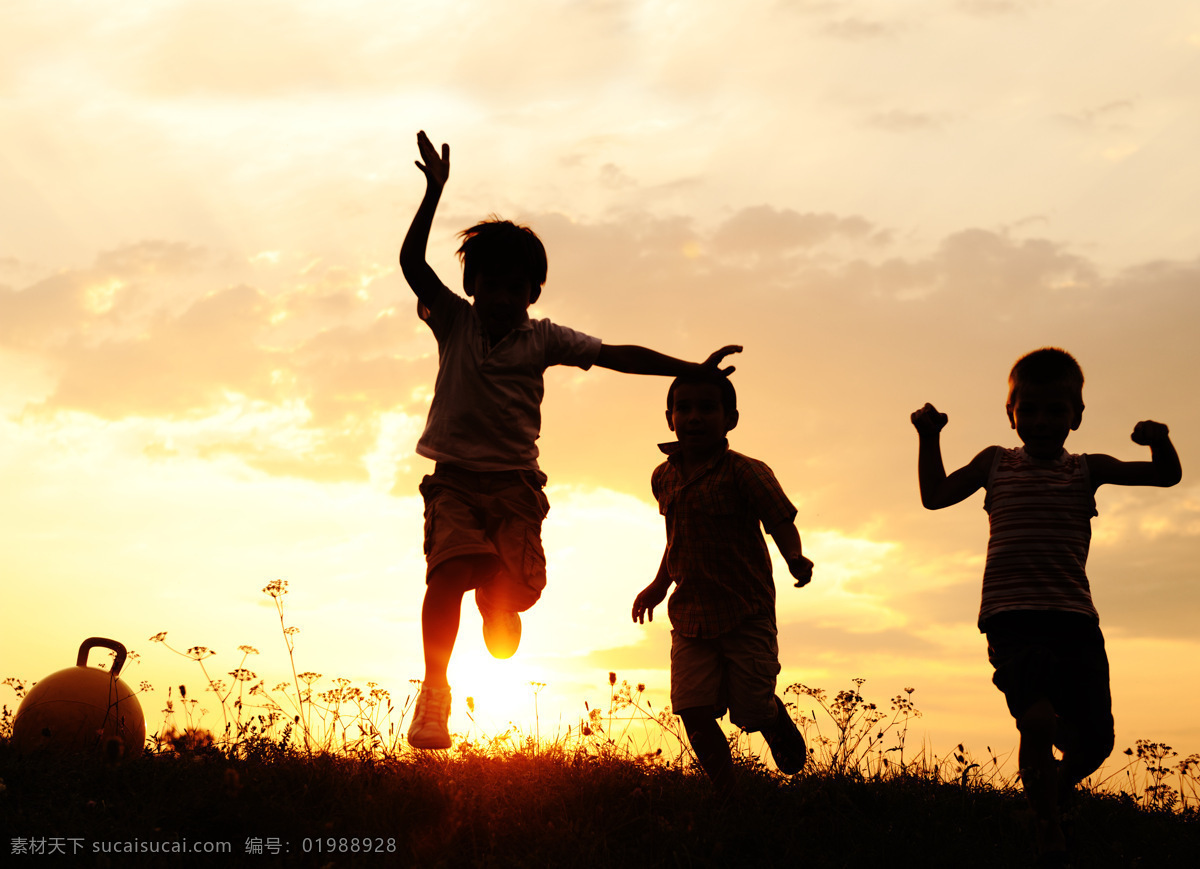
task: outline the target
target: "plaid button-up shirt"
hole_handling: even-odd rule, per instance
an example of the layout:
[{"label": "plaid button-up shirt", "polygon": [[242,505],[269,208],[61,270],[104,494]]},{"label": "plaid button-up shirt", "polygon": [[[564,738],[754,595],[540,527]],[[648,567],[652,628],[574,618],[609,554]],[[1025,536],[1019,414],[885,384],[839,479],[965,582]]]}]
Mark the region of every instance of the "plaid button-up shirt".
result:
[{"label": "plaid button-up shirt", "polygon": [[651,488],[667,523],[666,566],[675,587],[667,606],[673,629],[688,637],[712,638],[737,628],[746,617],[774,615],[775,591],[769,552],[759,524],[770,530],[795,520],[796,512],[767,464],[728,449],[727,442],[724,450],[685,480],[674,452],[678,442],[659,445],[669,459],[654,470]]}]

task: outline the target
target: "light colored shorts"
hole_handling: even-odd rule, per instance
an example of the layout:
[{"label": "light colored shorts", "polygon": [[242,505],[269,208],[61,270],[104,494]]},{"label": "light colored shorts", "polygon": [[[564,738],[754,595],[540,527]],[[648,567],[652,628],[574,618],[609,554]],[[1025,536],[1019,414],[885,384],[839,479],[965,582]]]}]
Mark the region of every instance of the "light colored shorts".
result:
[{"label": "light colored shorts", "polygon": [[777,677],[780,670],[776,625],[773,616],[746,619],[735,631],[710,639],[687,637],[672,630],[671,667],[671,704],[675,714],[687,709],[711,707],[715,718],[721,718],[728,709],[731,722],[744,730],[756,731],[776,720],[775,690]]},{"label": "light colored shorts", "polygon": [[476,589],[476,598],[480,606],[515,612],[526,611],[538,600],[546,584],[546,561],[540,535],[541,524],[550,507],[542,489],[547,479],[540,471],[526,470],[475,472],[438,462],[433,474],[424,477],[419,489],[425,501],[425,533],[424,546],[427,563],[427,582],[437,567],[452,559],[465,556],[492,556],[496,561],[494,573],[482,577]]}]

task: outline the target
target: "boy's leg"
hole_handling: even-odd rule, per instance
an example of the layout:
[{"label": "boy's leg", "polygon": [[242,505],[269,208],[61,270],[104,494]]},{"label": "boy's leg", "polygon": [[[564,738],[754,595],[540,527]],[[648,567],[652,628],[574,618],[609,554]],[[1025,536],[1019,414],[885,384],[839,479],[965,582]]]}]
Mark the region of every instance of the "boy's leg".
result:
[{"label": "boy's leg", "polygon": [[480,576],[495,568],[495,559],[488,556],[464,556],[443,562],[430,573],[422,609],[422,634],[425,662],[425,676],[413,712],[408,738],[413,747],[425,749],[449,749],[451,745],[448,723],[451,701],[451,695],[447,677],[447,669],[459,627],[462,596],[479,582]]},{"label": "boy's leg", "polygon": [[735,788],[734,769],[728,742],[714,715],[715,710],[709,706],[682,710],[677,713],[682,720],[690,743],[700,765],[713,784],[719,795],[726,798],[732,794]]},{"label": "boy's leg", "polygon": [[447,670],[460,624],[462,599],[466,592],[477,587],[481,580],[495,570],[495,558],[483,555],[456,557],[439,565],[430,574],[422,607],[422,635],[425,663],[425,684],[435,687],[448,687]]},{"label": "boy's leg", "polygon": [[1055,707],[1061,718],[1058,736],[1062,737],[1056,743],[1063,753],[1062,770],[1062,790],[1071,789],[1101,766],[1111,753],[1115,740],[1110,687],[1109,666],[1102,633],[1097,625],[1072,638],[1070,648],[1063,652],[1064,666],[1061,696],[1055,699]]},{"label": "boy's leg", "polygon": [[1062,855],[1066,846],[1059,811],[1059,765],[1054,758],[1053,749],[1057,732],[1057,715],[1048,685],[1054,658],[1049,647],[1050,634],[1036,626],[1018,624],[1014,627],[1010,621],[1008,628],[988,629],[987,634],[989,661],[995,669],[993,683],[1004,693],[1007,705],[1020,733],[1018,758],[1024,794],[1036,817],[1038,849],[1044,855]]},{"label": "boy's leg", "polygon": [[1021,735],[1019,749],[1019,763],[1025,797],[1037,817],[1039,850],[1044,853],[1065,851],[1066,843],[1061,824],[1059,801],[1059,786],[1060,768],[1052,754],[1058,718],[1050,699],[1043,698],[1036,701],[1017,718],[1017,726]]},{"label": "boy's leg", "polygon": [[724,676],[724,659],[720,649],[720,638],[711,639],[688,637],[672,630],[671,667],[671,706],[683,721],[689,740],[698,762],[723,799],[731,797],[735,786],[732,758],[727,740],[717,721],[726,711]]},{"label": "boy's leg", "polygon": [[510,658],[519,646],[522,628],[519,613],[526,611],[538,600],[546,584],[546,560],[540,534],[542,522],[548,512],[549,504],[543,491],[546,478],[541,472],[529,470],[498,474],[491,477],[485,502],[487,515],[486,534],[495,547],[501,563],[500,568],[476,590],[475,599],[483,620],[483,636],[489,652],[496,658]]},{"label": "boy's leg", "polygon": [[763,726],[760,730],[771,750],[772,756],[779,771],[791,776],[803,769],[807,759],[807,747],[803,737],[782,700],[777,694],[773,698],[777,709],[776,719],[772,724]]},{"label": "boy's leg", "polygon": [[780,670],[776,625],[772,617],[746,619],[736,631],[721,636],[720,642],[726,665],[730,720],[744,730],[761,732],[770,747],[772,756],[778,769],[788,775],[796,774],[806,763],[807,750],[803,738],[782,701],[775,693],[777,676]]}]

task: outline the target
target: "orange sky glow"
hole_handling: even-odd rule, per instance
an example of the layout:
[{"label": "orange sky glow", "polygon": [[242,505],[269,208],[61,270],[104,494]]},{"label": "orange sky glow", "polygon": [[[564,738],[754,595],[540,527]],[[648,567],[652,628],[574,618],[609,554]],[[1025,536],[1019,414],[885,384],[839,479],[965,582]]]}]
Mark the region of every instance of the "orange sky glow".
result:
[{"label": "orange sky glow", "polygon": [[[436,375],[436,347],[395,264],[400,241],[423,191],[414,134],[452,144],[452,173],[430,241],[430,261],[448,285],[459,286],[454,233],[491,212],[532,225],[549,249],[549,282],[532,312],[615,343],[636,343],[696,361],[727,342],[744,344],[734,376],[742,416],[731,445],[770,464],[793,501],[815,580],[799,591],[776,561],[783,688],[795,681],[836,692],[858,676],[876,703],[914,686],[921,738],[940,756],[960,742],[1006,755],[1017,741],[975,625],[987,528],[981,495],[938,514],[920,508],[910,412],[929,400],[951,416],[943,441],[947,466],[960,466],[986,445],[1017,443],[1003,411],[1007,371],[1018,356],[1041,345],[1065,346],[1083,364],[1087,412],[1068,449],[1145,459],[1128,434],[1142,418],[1170,424],[1185,474],[1170,490],[1100,490],[1089,571],[1111,661],[1118,752],[1142,737],[1200,751],[1200,582],[1200,406],[1200,224],[1194,202],[1200,183],[1200,13],[1193,2],[1085,3],[1080,0],[754,0],[741,4],[516,0],[510,4],[180,0],[121,4],[119,13],[86,3],[15,4],[0,35],[0,469],[5,483],[0,505],[0,675],[33,680],[71,664],[84,637],[113,636],[141,654],[126,677],[155,686],[142,700],[153,732],[170,684],[201,688],[198,669],[146,639],[164,630],[172,646],[210,646],[214,673],[237,667],[242,643],[260,651],[247,665],[272,685],[291,675],[267,582],[284,578],[299,669],[386,687],[399,703],[421,675],[422,508],[416,485],[431,464],[414,454]],[[548,372],[541,449],[552,509],[544,528],[550,582],[513,661],[488,659],[469,600],[450,674],[456,699],[474,696],[481,728],[564,729],[608,697],[607,672],[646,686],[655,709],[667,704],[669,628],[664,607],[649,627],[630,623],[631,600],[657,571],[665,536],[648,484],[663,440],[666,380],[561,368]],[[451,727],[470,728],[458,701]]]}]

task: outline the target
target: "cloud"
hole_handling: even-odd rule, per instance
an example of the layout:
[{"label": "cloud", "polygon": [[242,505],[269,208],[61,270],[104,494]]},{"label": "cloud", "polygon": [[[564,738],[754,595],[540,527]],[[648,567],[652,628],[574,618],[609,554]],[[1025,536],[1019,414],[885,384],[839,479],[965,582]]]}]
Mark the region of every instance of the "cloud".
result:
[{"label": "cloud", "polygon": [[948,116],[941,114],[917,112],[902,110],[892,110],[873,114],[868,119],[868,125],[891,132],[904,133],[930,130],[935,131],[943,128],[950,122]]},{"label": "cloud", "polygon": [[889,234],[874,227],[870,222],[859,216],[843,217],[832,214],[800,213],[791,209],[777,209],[764,205],[741,209],[725,221],[712,234],[707,246],[714,256],[721,258],[747,253],[781,256],[836,240],[867,244],[886,244]]},{"label": "cloud", "polygon": [[[1006,229],[963,229],[922,250],[861,215],[808,212],[762,205],[740,209],[710,227],[690,218],[628,213],[619,219],[585,222],[543,212],[521,215],[548,243],[551,279],[535,313],[618,343],[635,343],[694,360],[729,342],[745,344],[735,377],[745,410],[735,439],[768,462],[811,503],[822,505],[817,527],[858,527],[872,514],[890,515],[910,498],[907,414],[922,401],[995,388],[1020,352],[1050,343],[1069,346],[1089,366],[1126,346],[1148,347],[1182,372],[1200,302],[1194,294],[1200,263],[1162,261],[1108,275],[1063,242]],[[60,272],[21,289],[0,289],[0,343],[41,357],[55,377],[52,388],[28,407],[40,419],[78,411],[107,419],[138,417],[198,421],[239,407],[259,421],[254,431],[177,446],[241,460],[273,473],[363,480],[386,413],[422,418],[436,366],[434,341],[413,313],[402,283],[372,266],[349,259],[307,262],[291,253],[248,261],[181,244],[148,242],[102,252],[88,268]],[[542,463],[561,483],[602,485],[643,496],[648,472],[659,460],[655,444],[670,437],[661,416],[664,384],[657,379],[558,368],[547,373]],[[874,506],[860,494],[844,495],[838,469],[856,461],[878,485]],[[1104,388],[1137,390],[1133,357],[1099,380]],[[960,432],[980,448],[1005,431],[987,434],[989,419],[1005,424],[1001,413],[989,413]],[[881,420],[890,420],[903,446],[892,467],[879,446]],[[778,454],[782,431],[801,447]],[[616,407],[625,408],[614,432],[611,416]]]},{"label": "cloud", "polygon": [[1089,107],[1073,113],[1063,113],[1057,116],[1069,125],[1081,129],[1092,129],[1108,131],[1119,131],[1128,129],[1130,125],[1129,119],[1137,107],[1137,100],[1116,100],[1097,106]]},{"label": "cloud", "polygon": [[873,20],[856,17],[850,17],[828,22],[821,28],[825,33],[840,40],[859,42],[875,40],[892,37],[906,29],[906,25],[901,22]]},{"label": "cloud", "polygon": [[[651,668],[664,669],[669,666],[671,641],[669,631],[659,628],[647,627],[643,638],[633,644],[616,647],[596,649],[589,652],[580,659],[580,665],[605,670],[618,672]],[[664,608],[659,615],[664,624],[668,624]]]},{"label": "cloud", "polygon": [[[234,273],[253,278],[254,269],[186,245],[146,242],[100,253],[91,267],[58,273],[19,290],[0,288],[0,344],[41,358],[55,377],[47,394],[26,404],[26,420],[52,423],[58,417],[81,412],[112,421],[133,418],[196,423],[235,411],[252,426],[224,434],[202,426],[194,439],[176,431],[176,452],[185,447],[201,457],[234,456],[268,473],[323,479],[366,479],[364,460],[380,439],[382,417],[413,403],[422,414],[425,401],[413,394],[432,372],[407,318],[403,323],[361,288],[373,278],[316,263],[284,279],[284,286],[270,291],[244,282],[211,291],[205,287]],[[281,276],[260,273],[270,283]]]},{"label": "cloud", "polygon": [[18,349],[40,349],[69,340],[78,340],[84,335],[103,335],[120,328],[146,308],[154,285],[195,274],[207,263],[203,249],[185,244],[152,240],[101,253],[90,268],[61,271],[20,290],[0,287],[0,343]]},{"label": "cloud", "polygon": [[1025,13],[1048,4],[1048,0],[957,0],[956,7],[971,16],[988,18],[1021,14]]}]

